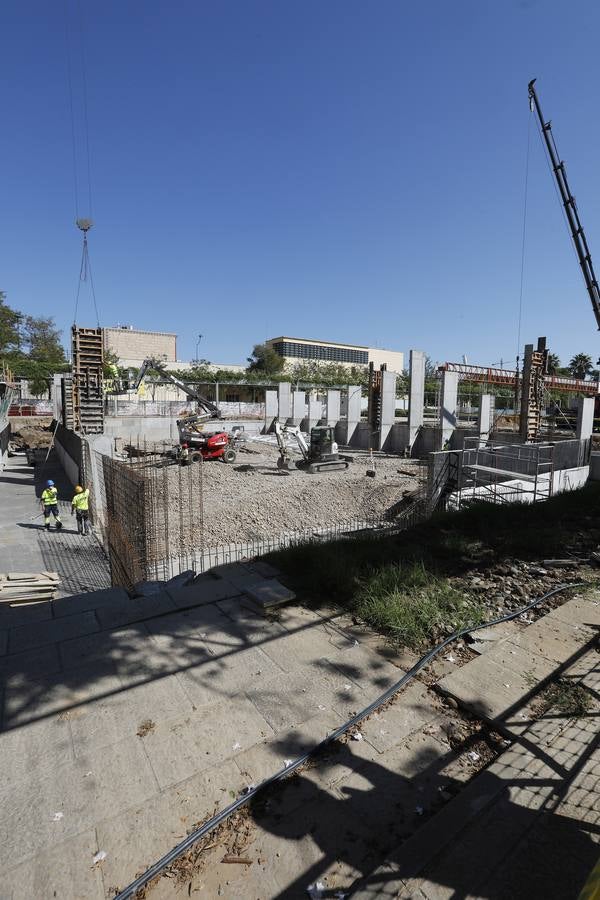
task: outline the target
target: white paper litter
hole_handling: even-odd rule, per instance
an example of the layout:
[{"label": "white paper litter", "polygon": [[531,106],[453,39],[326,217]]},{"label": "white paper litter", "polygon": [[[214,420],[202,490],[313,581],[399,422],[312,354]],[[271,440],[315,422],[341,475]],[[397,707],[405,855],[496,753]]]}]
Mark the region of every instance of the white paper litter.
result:
[{"label": "white paper litter", "polygon": [[83,775],[84,778],[89,777],[93,774],[91,770],[87,772]]},{"label": "white paper litter", "polygon": [[351,740],[357,741],[361,741],[363,740],[363,736],[361,732],[356,732],[351,735]]},{"label": "white paper litter", "polygon": [[52,818],[52,821],[59,821],[64,817],[64,813],[62,812],[55,812]]},{"label": "white paper litter", "polygon": [[351,685],[349,683],[345,683],[347,684],[344,684],[344,689],[347,690],[351,690]]},{"label": "white paper litter", "polygon": [[232,746],[233,751],[236,751],[241,749],[241,745],[240,743],[236,741]]},{"label": "white paper litter", "polygon": [[450,654],[445,657],[445,658],[448,662],[453,663],[457,662],[456,661],[456,658],[451,654]]},{"label": "white paper litter", "polygon": [[309,897],[313,900],[318,900],[324,896],[325,886],[323,882],[316,882],[309,885],[306,890]]},{"label": "white paper litter", "polygon": [[473,762],[478,762],[481,758],[480,754],[474,751],[470,751],[467,755],[469,759]]},{"label": "white paper litter", "polygon": [[244,787],[241,792],[244,795],[249,793],[255,789],[256,785],[255,784],[251,784]]},{"label": "white paper litter", "polygon": [[415,811],[419,816],[424,814],[424,808],[421,806],[417,806],[415,807]]},{"label": "white paper litter", "polygon": [[294,760],[289,759],[285,759],[284,762],[284,767],[287,768],[292,765],[293,761]]},{"label": "white paper litter", "polygon": [[100,862],[106,859],[107,855],[106,851],[101,850],[96,853],[93,858],[93,864],[95,865]]}]

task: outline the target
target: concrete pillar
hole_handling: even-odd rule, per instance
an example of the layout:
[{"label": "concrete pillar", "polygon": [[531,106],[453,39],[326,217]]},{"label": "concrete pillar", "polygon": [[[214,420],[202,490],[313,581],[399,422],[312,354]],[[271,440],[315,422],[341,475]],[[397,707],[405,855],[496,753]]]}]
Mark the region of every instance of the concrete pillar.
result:
[{"label": "concrete pillar", "polygon": [[291,389],[291,384],[288,382],[280,382],[278,388],[278,404],[279,402],[278,415],[279,419],[283,425],[291,418],[292,414]]},{"label": "concrete pillar", "polygon": [[335,427],[340,418],[341,395],[339,390],[328,390],[326,397],[326,424],[330,426]]},{"label": "concrete pillar", "polygon": [[495,399],[493,395],[482,394],[480,398],[480,404],[478,414],[477,426],[480,442],[483,445],[487,443],[492,428],[494,411],[494,403]]},{"label": "concrete pillar", "polygon": [[277,418],[278,410],[278,396],[276,391],[272,390],[265,390],[265,419],[264,434],[269,433],[272,429],[274,420]]},{"label": "concrete pillar", "polygon": [[309,435],[312,428],[318,425],[322,415],[322,405],[321,400],[309,399],[308,406],[308,419],[307,430]]},{"label": "concrete pillar", "polygon": [[378,439],[378,449],[383,450],[387,448],[390,439],[390,435],[395,419],[396,391],[396,381],[397,377],[395,373],[387,370],[381,373],[381,418]]},{"label": "concrete pillar", "polygon": [[347,403],[346,432],[344,442],[347,446],[351,444],[358,430],[361,417],[361,386],[349,385],[347,389]]},{"label": "concrete pillar", "polygon": [[411,350],[409,366],[409,388],[408,435],[409,449],[413,446],[419,432],[423,425],[424,419],[425,364],[426,360],[425,351]]},{"label": "concrete pillar", "polygon": [[578,440],[586,440],[591,437],[593,429],[593,425],[595,402],[595,398],[591,397],[579,399],[577,422],[576,436]]},{"label": "concrete pillar", "polygon": [[299,427],[306,416],[306,403],[305,392],[295,391],[292,394],[292,423]]},{"label": "concrete pillar", "polygon": [[445,448],[447,442],[451,437],[456,427],[457,421],[458,372],[451,372],[444,370],[442,374],[440,409],[441,449]]}]

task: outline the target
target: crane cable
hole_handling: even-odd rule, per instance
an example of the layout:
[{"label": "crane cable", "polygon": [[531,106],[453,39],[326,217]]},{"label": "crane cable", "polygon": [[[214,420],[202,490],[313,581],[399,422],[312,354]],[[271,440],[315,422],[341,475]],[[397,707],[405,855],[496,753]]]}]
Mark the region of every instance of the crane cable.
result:
[{"label": "crane cable", "polygon": [[530,104],[530,115],[528,119],[527,144],[525,174],[523,212],[520,281],[518,316],[517,337],[517,372],[518,370],[518,363],[521,346],[521,334],[523,302],[524,274],[525,265],[526,243],[527,210],[528,202],[529,166],[530,165],[531,123],[533,110]]},{"label": "crane cable", "polygon": [[83,246],[74,309],[73,324],[76,320],[82,284],[89,281],[97,325],[100,325],[99,316],[88,246],[88,232],[93,224],[92,218],[93,206],[88,111],[87,80],[81,0],[77,0],[78,22],[78,36],[82,90],[82,108],[84,151],[87,181],[88,217],[80,218],[80,201],[78,161],[72,62],[71,41],[69,37],[69,0],[65,0],[65,29],[67,60],[67,75],[71,130],[73,176],[76,224],[83,233]]}]

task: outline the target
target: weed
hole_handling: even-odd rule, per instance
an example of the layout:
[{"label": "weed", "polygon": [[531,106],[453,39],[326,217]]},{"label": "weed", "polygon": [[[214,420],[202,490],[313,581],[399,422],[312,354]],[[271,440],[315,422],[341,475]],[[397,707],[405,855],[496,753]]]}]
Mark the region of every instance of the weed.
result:
[{"label": "weed", "polygon": [[566,717],[581,717],[587,714],[592,704],[592,698],[588,690],[582,685],[568,679],[564,678],[549,686],[543,698],[543,713],[552,708],[556,709]]}]

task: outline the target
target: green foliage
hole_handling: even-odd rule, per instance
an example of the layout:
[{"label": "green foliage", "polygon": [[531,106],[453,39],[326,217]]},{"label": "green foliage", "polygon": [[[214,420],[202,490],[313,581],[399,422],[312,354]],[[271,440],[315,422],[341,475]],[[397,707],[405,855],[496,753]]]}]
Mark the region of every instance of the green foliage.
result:
[{"label": "green foliage", "polygon": [[32,359],[42,362],[57,365],[63,365],[67,362],[60,340],[61,333],[55,326],[53,317],[34,317],[29,315],[24,317],[22,328],[22,342],[21,349]]},{"label": "green foliage", "polygon": [[265,344],[258,344],[254,346],[251,356],[247,360],[249,364],[248,371],[255,372],[260,372],[266,375],[271,375],[279,373],[283,371],[285,363],[284,359],[270,347]]},{"label": "green foliage", "polygon": [[588,354],[582,353],[578,353],[571,358],[568,367],[569,373],[573,378],[583,379],[592,371],[592,359]]},{"label": "green foliage", "polygon": [[104,378],[111,379],[119,376],[121,372],[118,365],[119,359],[118,355],[112,349],[105,349],[103,355],[103,372]]},{"label": "green foliage", "polygon": [[553,375],[558,373],[561,367],[561,363],[559,358],[557,354],[553,353],[548,353],[548,373]]},{"label": "green foliage", "polygon": [[18,351],[20,342],[19,329],[19,323],[21,318],[21,314],[7,305],[5,292],[0,291],[0,358]]},{"label": "green foliage", "polygon": [[542,707],[542,712],[552,709],[557,709],[564,717],[583,717],[588,713],[592,705],[592,696],[584,685],[566,678],[562,678],[555,683],[549,686],[543,698]]},{"label": "green foliage", "polygon": [[355,366],[349,367],[336,363],[320,363],[316,361],[308,361],[295,364],[290,373],[292,382],[308,383],[325,386],[353,384],[363,386],[368,385],[368,368]]}]

